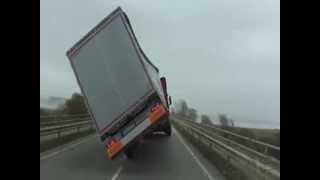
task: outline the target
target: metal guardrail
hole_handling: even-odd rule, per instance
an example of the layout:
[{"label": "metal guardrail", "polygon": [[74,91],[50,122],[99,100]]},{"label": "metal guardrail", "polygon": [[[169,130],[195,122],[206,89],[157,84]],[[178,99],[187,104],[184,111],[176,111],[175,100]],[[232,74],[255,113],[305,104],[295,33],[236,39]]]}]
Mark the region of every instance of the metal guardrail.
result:
[{"label": "metal guardrail", "polygon": [[68,117],[66,118],[79,117],[84,117],[82,116],[88,117],[91,115],[87,114],[81,114],[71,115],[65,114],[67,115],[54,115],[44,116],[40,116],[40,119],[45,118],[59,118],[57,119],[62,118]]},{"label": "metal guardrail", "polygon": [[[275,167],[280,167],[280,161],[277,160],[271,156],[270,157],[267,153],[263,153],[261,152],[255,150],[257,149],[253,149],[245,145],[239,143],[235,141],[230,139],[230,137],[228,138],[222,136],[218,134],[212,129],[206,129],[202,127],[204,125],[197,123],[186,120],[185,121],[185,122],[191,125],[196,127],[207,134],[216,139],[237,149],[237,150],[242,152],[256,159],[258,159],[262,162],[270,164]],[[255,142],[250,139],[246,139],[249,141],[253,142]],[[229,134],[231,132],[226,131],[224,132]],[[223,129],[218,129],[219,131]]]},{"label": "metal guardrail", "polygon": [[74,123],[78,122],[82,122],[90,120],[90,118],[76,118],[78,119],[62,120],[55,120],[40,122],[40,127],[49,126],[60,125]]},{"label": "metal guardrail", "polygon": [[[87,119],[77,119],[67,120],[63,120],[48,122],[40,122],[40,133],[40,137],[56,134],[58,139],[59,138],[63,135],[63,133],[69,132],[73,130],[75,130],[75,133],[79,133],[81,130],[82,129],[86,128],[92,130],[94,129],[93,125],[94,125],[93,121],[91,119],[85,118]],[[46,125],[48,126],[44,126],[44,124]],[[41,127],[42,124],[43,127]]]},{"label": "metal guardrail", "polygon": [[272,151],[277,152],[280,154],[280,147],[264,142],[251,138],[235,133],[218,127],[212,125],[208,125],[199,123],[196,123],[193,121],[183,117],[176,116],[177,118],[184,119],[187,123],[196,124],[196,125],[206,129],[207,130],[211,131],[211,133],[217,133],[219,134],[233,137],[234,139],[243,140],[249,144],[257,146],[262,148],[258,149],[254,149],[257,151],[266,155],[270,155],[268,152]]},{"label": "metal guardrail", "polygon": [[[242,172],[250,179],[280,179],[280,161],[272,158],[238,143],[214,133],[210,132],[198,123],[192,122],[185,120],[178,119],[174,117],[171,117],[175,124],[176,124],[183,130],[206,145]],[[229,131],[224,133],[230,133]],[[272,146],[267,148],[273,148]]]},{"label": "metal guardrail", "polygon": [[[253,146],[260,147],[262,148],[258,148],[254,149],[254,150],[264,154],[268,156],[274,156],[268,152],[270,152],[270,151],[279,153],[280,155],[280,147],[273,145],[251,138],[241,135],[213,126],[203,124],[199,123],[196,123],[190,120],[186,119],[185,119],[187,123],[195,124],[205,129],[211,133],[219,134],[223,136],[229,136],[233,138],[234,139],[240,140],[244,140],[247,144],[251,144]],[[237,142],[239,143],[238,140]]]},{"label": "metal guardrail", "polygon": [[74,120],[78,119],[82,119],[85,118],[89,119],[90,117],[90,115],[88,114],[78,114],[76,115],[54,115],[44,116],[40,116],[40,123],[44,123],[48,122],[48,123],[56,121],[62,121],[76,119]]}]

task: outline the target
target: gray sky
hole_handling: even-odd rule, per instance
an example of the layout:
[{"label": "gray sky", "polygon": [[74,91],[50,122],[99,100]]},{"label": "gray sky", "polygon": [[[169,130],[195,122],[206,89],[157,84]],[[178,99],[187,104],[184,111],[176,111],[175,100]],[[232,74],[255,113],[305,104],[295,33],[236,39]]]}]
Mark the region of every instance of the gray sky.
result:
[{"label": "gray sky", "polygon": [[51,96],[70,97],[73,92],[80,92],[70,65],[65,54],[70,47],[113,10],[120,5],[128,15],[139,42],[146,54],[155,65],[159,67],[160,71],[168,79],[168,89],[174,100],[182,98],[187,100],[188,104],[196,108],[199,112],[213,115],[220,112],[228,114],[236,120],[249,121],[267,121],[275,123],[280,123],[280,5],[279,0],[208,0],[192,1],[180,0],[172,1],[168,0],[156,1],[140,0],[133,1],[125,0],[116,1],[82,0],[42,0],[40,8],[40,96],[45,97]]}]

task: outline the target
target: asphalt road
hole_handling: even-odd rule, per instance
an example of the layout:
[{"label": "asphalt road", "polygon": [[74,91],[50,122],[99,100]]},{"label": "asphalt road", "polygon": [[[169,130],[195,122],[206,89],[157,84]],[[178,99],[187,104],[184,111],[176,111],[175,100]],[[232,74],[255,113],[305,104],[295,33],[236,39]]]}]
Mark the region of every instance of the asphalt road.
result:
[{"label": "asphalt road", "polygon": [[108,160],[99,139],[96,134],[85,139],[62,148],[54,150],[40,157],[40,179],[45,180],[57,179],[62,180],[82,180],[86,179],[95,180],[148,180],[152,179],[156,180],[161,179],[172,180],[219,180],[224,178],[213,165],[203,158],[199,152],[182,137],[179,133],[174,130],[171,137],[167,137],[161,134],[157,134],[142,141],[135,154],[135,158],[131,160],[126,159],[124,155],[112,161]]}]

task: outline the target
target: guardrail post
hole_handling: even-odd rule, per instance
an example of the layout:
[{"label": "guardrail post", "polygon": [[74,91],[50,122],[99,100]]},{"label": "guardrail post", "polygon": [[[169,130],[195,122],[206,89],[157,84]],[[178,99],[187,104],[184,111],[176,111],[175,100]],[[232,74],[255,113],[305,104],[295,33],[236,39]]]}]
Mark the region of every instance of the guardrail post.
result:
[{"label": "guardrail post", "polygon": [[57,121],[57,114],[54,114],[53,119],[53,121]]},{"label": "guardrail post", "polygon": [[268,153],[268,148],[269,147],[265,146],[264,153],[266,156]]}]

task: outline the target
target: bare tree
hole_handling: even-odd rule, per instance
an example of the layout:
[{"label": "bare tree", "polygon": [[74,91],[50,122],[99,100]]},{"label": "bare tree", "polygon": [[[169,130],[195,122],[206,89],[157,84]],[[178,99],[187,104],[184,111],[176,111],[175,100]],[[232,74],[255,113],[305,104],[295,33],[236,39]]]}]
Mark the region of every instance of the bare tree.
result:
[{"label": "bare tree", "polygon": [[181,116],[185,116],[185,118],[188,114],[188,106],[186,101],[184,100],[180,100],[180,101],[175,103],[175,108],[176,106],[175,110],[176,108],[176,113]]},{"label": "bare tree", "polygon": [[189,111],[188,116],[191,120],[196,121],[196,120],[198,116],[196,109],[192,108],[191,107],[188,111],[188,113]]},{"label": "bare tree", "polygon": [[65,104],[58,108],[64,113],[62,114],[87,114],[88,112],[88,111],[85,104],[84,98],[81,94],[77,93],[73,93],[70,99],[66,100]]},{"label": "bare tree", "polygon": [[44,108],[41,108],[40,106],[40,116],[46,116],[50,114],[48,110]]},{"label": "bare tree", "polygon": [[234,125],[234,121],[226,116],[225,114],[219,114],[219,119],[222,127],[233,127]]}]

